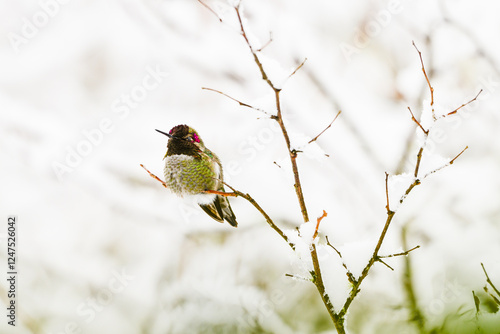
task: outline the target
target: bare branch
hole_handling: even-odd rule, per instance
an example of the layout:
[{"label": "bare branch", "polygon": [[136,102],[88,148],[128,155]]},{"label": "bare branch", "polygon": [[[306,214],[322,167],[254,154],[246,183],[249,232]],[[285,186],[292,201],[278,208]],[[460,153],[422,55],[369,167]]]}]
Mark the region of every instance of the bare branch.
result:
[{"label": "bare branch", "polygon": [[[292,149],[288,133],[283,120],[280,96],[281,89],[275,86],[269,78],[258,56],[248,39],[242,20],[238,4],[235,9],[240,25],[241,33],[247,44],[256,64],[261,72],[262,78],[270,87],[274,91],[277,113],[274,118],[278,123],[281,129],[286,145],[289,154],[295,181],[294,186],[296,194],[300,207],[304,223],[308,223],[309,219],[305,203],[296,160],[297,156],[297,151]],[[311,251],[310,253],[314,269],[311,271],[311,275],[324,304],[339,333],[345,333],[344,326],[344,319],[336,314],[333,306],[326,291],[322,278],[321,270],[315,244],[311,244]],[[295,70],[297,71],[304,64],[302,64]],[[285,235],[281,235],[284,237],[288,240]],[[274,222],[271,226],[274,228]],[[278,233],[282,232],[278,229]],[[293,247],[293,244],[288,243]]]},{"label": "bare branch", "polygon": [[325,131],[329,129],[337,118],[341,113],[341,111],[339,111],[329,125],[315,137],[308,142],[308,144],[309,144],[317,140]]},{"label": "bare branch", "polygon": [[301,210],[303,216],[304,222],[308,222],[309,220],[302,191],[296,160],[296,153],[291,148],[289,136],[283,121],[282,114],[280,96],[280,88],[275,87],[267,75],[259,58],[248,39],[242,20],[238,4],[235,9],[240,26],[241,32],[251,53],[252,53],[254,60],[260,71],[263,79],[271,88],[274,91],[277,111],[277,115],[273,117],[278,123],[281,129],[288,149],[295,181],[294,186]]}]

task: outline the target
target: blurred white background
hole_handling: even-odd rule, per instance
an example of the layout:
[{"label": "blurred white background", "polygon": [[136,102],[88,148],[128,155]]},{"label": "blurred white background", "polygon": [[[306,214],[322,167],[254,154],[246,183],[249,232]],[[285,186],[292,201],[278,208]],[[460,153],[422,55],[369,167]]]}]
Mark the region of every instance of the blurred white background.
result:
[{"label": "blurred white background", "polygon": [[[167,130],[180,123],[195,127],[207,146],[218,154],[224,164],[227,182],[254,197],[282,229],[295,229],[301,222],[288,155],[278,127],[262,113],[241,106],[219,94],[201,89],[207,86],[274,114],[273,91],[264,83],[239,31],[234,10],[227,1],[205,1],[223,19],[223,23],[196,0],[143,1],[50,1],[0,1],[0,164],[1,262],[6,263],[7,216],[18,215],[18,316],[16,329],[0,321],[1,333],[335,333],[314,285],[284,275],[305,275],[295,254],[244,199],[230,199],[240,227],[216,223],[192,202],[175,197],[138,167],[141,163],[161,177],[167,140],[153,129]],[[409,247],[422,246],[411,254],[414,288],[429,329],[460,313],[465,320],[475,318],[472,290],[480,294],[486,281],[479,263],[483,262],[492,280],[500,286],[500,93],[499,5],[497,1],[298,1],[243,1],[243,15],[255,49],[272,40],[261,53],[273,81],[282,82],[307,57],[304,67],[282,85],[283,112],[294,147],[305,150],[298,160],[306,203],[312,220],[328,211],[320,229],[343,254],[348,267],[357,275],[369,258],[385,221],[384,171],[393,174],[413,171],[417,145],[416,127],[407,109],[409,105],[418,117],[429,101],[429,93],[412,40],[420,47],[433,87],[436,110],[446,114],[483,91],[478,100],[437,124],[422,167],[429,172],[442,157],[451,159],[467,145],[469,149],[452,165],[432,175],[413,191],[397,214],[382,249],[383,255],[402,251],[401,228],[407,227]],[[376,263],[347,317],[347,327],[351,333],[416,333],[416,327],[409,322],[408,300],[403,289],[403,257],[387,259],[394,271]],[[324,260],[326,284],[335,306],[342,306],[349,283],[337,258]],[[303,145],[327,126],[339,110],[343,113],[313,145]],[[499,316],[484,311],[483,322],[500,324]],[[6,307],[6,281],[2,281],[0,302]]]}]

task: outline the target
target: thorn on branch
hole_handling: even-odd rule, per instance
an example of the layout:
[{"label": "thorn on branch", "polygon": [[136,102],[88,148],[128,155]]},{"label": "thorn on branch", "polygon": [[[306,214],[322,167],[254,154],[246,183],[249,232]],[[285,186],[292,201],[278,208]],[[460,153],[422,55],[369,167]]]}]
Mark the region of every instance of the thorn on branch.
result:
[{"label": "thorn on branch", "polygon": [[317,140],[325,131],[329,129],[337,118],[341,113],[341,111],[339,111],[334,118],[326,128],[322,131],[315,137],[308,142],[308,144],[309,144]]}]

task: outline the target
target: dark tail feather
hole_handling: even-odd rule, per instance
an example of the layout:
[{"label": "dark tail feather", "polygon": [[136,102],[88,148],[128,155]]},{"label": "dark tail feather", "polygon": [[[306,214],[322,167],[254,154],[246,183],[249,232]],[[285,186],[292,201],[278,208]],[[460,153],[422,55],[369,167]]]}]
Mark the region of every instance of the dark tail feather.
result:
[{"label": "dark tail feather", "polygon": [[215,220],[221,222],[225,220],[234,227],[237,227],[237,223],[236,218],[231,208],[228,199],[222,196],[217,195],[213,203],[199,206],[211,217]]},{"label": "dark tail feather", "polygon": [[237,227],[238,224],[237,223],[236,218],[229,204],[229,202],[225,197],[225,199],[227,206],[226,205],[223,209],[224,213],[224,218],[228,223],[234,227]]}]

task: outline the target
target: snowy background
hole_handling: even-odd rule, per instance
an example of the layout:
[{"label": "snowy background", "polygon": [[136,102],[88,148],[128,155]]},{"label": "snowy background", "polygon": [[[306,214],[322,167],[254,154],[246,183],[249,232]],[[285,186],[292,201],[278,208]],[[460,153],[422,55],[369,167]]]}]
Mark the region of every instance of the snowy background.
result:
[{"label": "snowy background", "polygon": [[[230,199],[240,227],[216,223],[194,204],[171,194],[138,167],[142,163],[157,175],[162,175],[166,138],[153,129],[166,131],[178,124],[190,124],[223,162],[228,183],[253,196],[281,228],[293,230],[301,221],[289,160],[279,128],[262,113],[245,108],[219,94],[200,88],[210,87],[273,113],[273,92],[265,85],[239,32],[234,12],[226,1],[206,1],[224,22],[195,0],[144,1],[50,0],[13,2],[0,1],[0,172],[1,268],[6,261],[7,216],[17,214],[19,271],[17,328],[9,327],[3,314],[0,331],[6,333],[334,333],[333,326],[313,284],[284,275],[306,276],[304,264],[244,199]],[[483,91],[477,101],[437,124],[421,168],[428,171],[470,146],[454,164],[428,177],[413,191],[398,212],[380,253],[390,254],[402,251],[401,230],[407,229],[408,247],[422,246],[410,255],[418,303],[431,329],[458,317],[465,321],[475,318],[472,290],[480,295],[486,280],[479,264],[483,262],[492,280],[500,286],[500,43],[499,5],[497,1],[315,1],[243,1],[245,23],[256,49],[274,39],[261,53],[273,81],[281,82],[306,58],[304,67],[284,83],[282,97],[285,119],[294,147],[305,151],[297,159],[311,221],[325,210],[329,213],[320,226],[321,244],[327,234],[354,274],[358,275],[370,256],[385,221],[385,175],[413,171],[419,133],[406,107],[410,106],[417,116],[429,106],[429,93],[412,40],[420,47],[434,89],[436,110],[446,114]],[[408,302],[403,287],[403,257],[386,259],[395,271],[376,263],[347,315],[347,327],[351,333],[417,333],[409,321]],[[349,285],[337,255],[326,251],[322,256],[325,283],[336,307],[342,306]],[[313,145],[303,145],[327,126],[340,109],[343,114]],[[391,180],[391,199],[401,196],[401,181]],[[482,322],[499,325],[499,316],[482,311]],[[2,279],[0,303],[6,307],[6,282]]]}]

